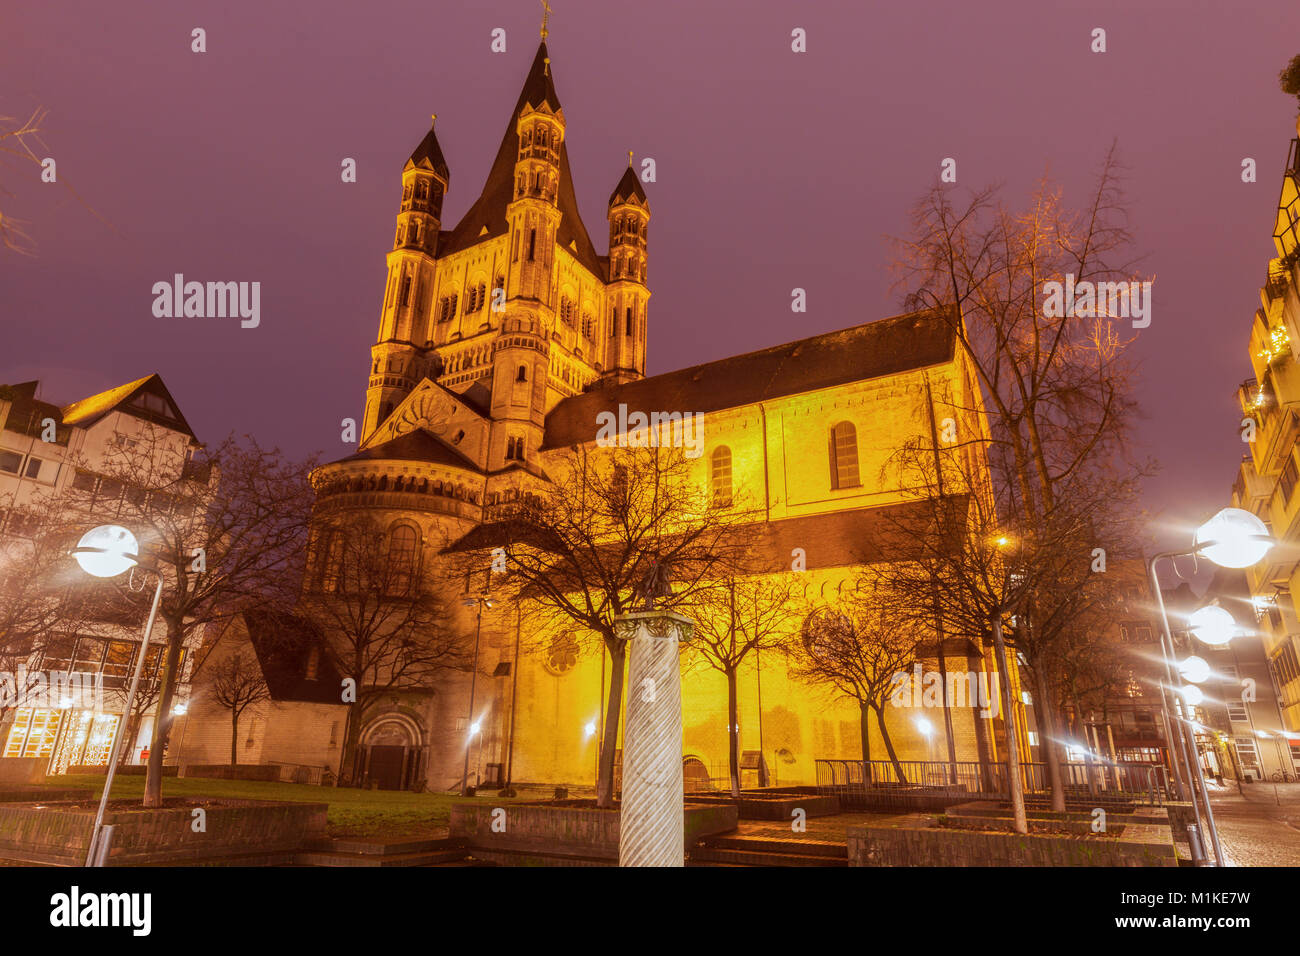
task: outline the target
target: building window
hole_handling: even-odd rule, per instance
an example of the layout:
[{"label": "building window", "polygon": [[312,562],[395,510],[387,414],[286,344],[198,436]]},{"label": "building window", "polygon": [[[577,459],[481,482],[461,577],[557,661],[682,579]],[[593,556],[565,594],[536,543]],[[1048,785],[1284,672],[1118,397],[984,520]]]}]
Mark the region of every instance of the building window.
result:
[{"label": "building window", "polygon": [[536,233],[536,228],[530,230],[529,236],[528,261],[535,261]]},{"label": "building window", "polygon": [[506,460],[524,461],[524,439],[521,437],[511,437],[507,439]]},{"label": "building window", "polygon": [[629,306],[626,310],[625,318],[626,324],[625,334],[628,336],[633,336],[633,309]]},{"label": "building window", "polygon": [[584,315],[582,322],[582,333],[585,339],[589,340],[589,341],[593,339],[593,319],[588,315]]},{"label": "building window", "polygon": [[1296,461],[1293,455],[1288,455],[1288,461],[1280,476],[1279,482],[1284,506],[1289,506],[1297,481],[1298,475]]},{"label": "building window", "polygon": [[[19,473],[22,461],[22,455],[14,452],[0,450],[0,471],[15,474]],[[93,491],[93,476],[91,479],[91,488]],[[78,471],[78,475],[85,474]]]},{"label": "building window", "polygon": [[418,544],[418,534],[410,525],[399,525],[393,529],[390,538],[388,561],[389,595],[406,595],[411,592],[415,575]]},{"label": "building window", "polygon": [[1257,750],[1254,738],[1247,736],[1236,736],[1234,740],[1243,771],[1252,771],[1256,774],[1261,776]]},{"label": "building window", "polygon": [[728,446],[720,446],[712,452],[710,464],[710,480],[713,502],[718,507],[730,507],[732,500],[732,456]]},{"label": "building window", "polygon": [[832,427],[830,439],[830,459],[831,483],[833,489],[860,487],[856,433],[854,426],[848,422],[841,422]]},{"label": "building window", "polygon": [[1288,638],[1284,642],[1282,646],[1274,657],[1273,662],[1283,685],[1288,684],[1300,677],[1300,669],[1297,665],[1297,659],[1292,641]]},{"label": "building window", "polygon": [[561,319],[564,324],[573,328],[575,321],[575,306],[572,300],[562,296],[561,303]]},{"label": "building window", "polygon": [[520,364],[518,367],[516,382],[527,382],[527,365]]},{"label": "building window", "polygon": [[441,299],[439,305],[438,323],[442,323],[450,321],[455,316],[457,301],[457,294],[452,294]]},{"label": "building window", "polygon": [[405,276],[402,281],[400,300],[400,307],[404,308],[409,306],[411,298],[411,290],[412,280],[410,276]]}]

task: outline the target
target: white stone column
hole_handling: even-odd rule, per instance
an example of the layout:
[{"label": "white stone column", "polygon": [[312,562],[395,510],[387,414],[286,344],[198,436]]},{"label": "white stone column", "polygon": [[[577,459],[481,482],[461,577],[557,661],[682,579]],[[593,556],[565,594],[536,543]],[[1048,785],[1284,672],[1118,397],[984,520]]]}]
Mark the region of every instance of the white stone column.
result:
[{"label": "white stone column", "polygon": [[623,748],[619,862],[621,866],[684,866],[682,746],[682,724],[679,643],[690,638],[694,622],[666,609],[620,615],[614,620],[616,637],[629,641],[626,719]]}]

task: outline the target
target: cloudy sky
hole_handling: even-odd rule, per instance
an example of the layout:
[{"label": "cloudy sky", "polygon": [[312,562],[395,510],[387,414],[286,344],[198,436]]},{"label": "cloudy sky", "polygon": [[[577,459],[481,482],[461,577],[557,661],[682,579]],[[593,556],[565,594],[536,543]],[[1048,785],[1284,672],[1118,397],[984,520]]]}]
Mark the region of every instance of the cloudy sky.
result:
[{"label": "cloudy sky", "polygon": [[[625,166],[627,149],[656,160],[649,270],[651,375],[899,312],[901,292],[890,285],[888,236],[906,231],[908,206],[935,181],[943,157],[957,158],[959,188],[1001,183],[1013,203],[1046,171],[1080,202],[1108,145],[1118,137],[1139,251],[1155,280],[1153,324],[1139,337],[1143,447],[1164,466],[1146,494],[1158,542],[1183,543],[1182,526],[1224,505],[1241,455],[1234,387],[1250,374],[1244,350],[1271,248],[1271,221],[1296,112],[1275,77],[1300,46],[1300,7],[1275,0],[1098,2],[719,2],[555,0],[548,43],[583,217],[602,251],[605,201]],[[59,184],[39,184],[35,167],[4,167],[5,213],[28,220],[36,255],[0,254],[0,382],[41,378],[44,398],[61,403],[157,370],[202,439],[243,431],[295,453],[341,454],[339,420],[360,414],[404,162],[435,112],[452,179],[443,224],[448,229],[478,194],[537,43],[541,6],[531,0],[187,3],[67,1],[13,6],[0,29],[0,116],[47,108],[45,151],[57,160]],[[261,282],[261,326],[243,330],[236,319],[155,319],[151,286],[180,272],[190,279]],[[808,289],[808,314],[790,313],[790,289]],[[1241,183],[1242,158],[1258,160],[1259,183]],[[357,159],[358,183],[340,182],[342,158]],[[807,54],[790,52],[792,28],[807,30]],[[207,30],[207,53],[190,52],[192,28]],[[1107,30],[1107,53],[1089,51],[1094,27]],[[493,28],[507,30],[507,53],[490,52]]]}]

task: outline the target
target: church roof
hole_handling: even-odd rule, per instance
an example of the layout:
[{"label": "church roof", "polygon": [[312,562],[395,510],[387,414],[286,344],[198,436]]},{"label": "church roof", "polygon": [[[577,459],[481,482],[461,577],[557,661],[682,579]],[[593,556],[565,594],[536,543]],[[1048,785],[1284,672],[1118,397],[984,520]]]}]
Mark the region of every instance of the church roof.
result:
[{"label": "church roof", "polygon": [[593,441],[598,427],[597,414],[625,403],[630,410],[652,411],[710,412],[939,364],[953,359],[955,341],[952,326],[939,314],[918,311],[615,386],[602,387],[561,401],[546,417],[543,448],[561,447]]},{"label": "church roof", "polygon": [[[242,617],[272,699],[278,701],[340,704],[339,689],[341,676],[331,660],[319,629],[309,620],[289,612],[277,610],[254,610],[244,612]],[[319,655],[315,679],[306,677],[306,658],[314,647]]]},{"label": "church roof", "polygon": [[[514,171],[519,149],[516,119],[525,107],[544,105],[557,112],[560,108],[549,67],[546,44],[542,42],[539,47],[480,196],[453,229],[442,234],[439,241],[440,257],[471,247],[483,239],[504,235],[508,230],[506,214],[514,192]],[[597,254],[579,214],[567,152],[567,143],[562,143],[560,151],[560,179],[557,202],[561,217],[556,239],[557,244],[573,253],[583,265],[603,281],[607,278],[607,268]]]},{"label": "church roof", "polygon": [[410,165],[419,166],[427,163],[444,181],[449,180],[449,170],[436,136],[432,123],[430,129],[412,153],[408,161]]},{"label": "church roof", "polygon": [[630,164],[610,197],[608,205],[612,206],[632,198],[636,198],[643,204],[648,204],[647,196],[638,177]]},{"label": "church roof", "polygon": [[341,461],[380,460],[404,460],[437,463],[465,469],[479,473],[480,469],[472,460],[423,429],[416,429],[384,443],[369,447]]}]

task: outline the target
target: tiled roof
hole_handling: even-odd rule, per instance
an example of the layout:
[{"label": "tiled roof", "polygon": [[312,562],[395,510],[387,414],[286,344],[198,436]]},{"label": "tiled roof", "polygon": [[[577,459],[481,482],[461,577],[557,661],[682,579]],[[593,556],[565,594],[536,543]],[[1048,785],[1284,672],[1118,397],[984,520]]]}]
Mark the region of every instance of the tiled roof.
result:
[{"label": "tiled roof", "polygon": [[387,442],[369,447],[341,461],[378,460],[405,460],[438,463],[469,470],[478,473],[482,472],[473,461],[439,439],[422,429],[416,429]]},{"label": "tiled roof", "polygon": [[409,158],[408,162],[414,165],[419,166],[426,162],[441,176],[444,181],[449,180],[449,170],[436,136],[434,129],[431,124],[430,130],[418,145]]},{"label": "tiled roof", "polygon": [[[310,621],[288,612],[263,610],[244,612],[243,618],[267,686],[274,700],[334,704],[340,704],[339,689],[341,677],[325,651],[323,639],[318,630]],[[314,646],[319,651],[316,679],[307,679],[305,671],[306,656]]]},{"label": "tiled roof", "polygon": [[952,326],[937,313],[919,312],[889,318],[620,385],[596,389],[561,401],[547,416],[543,446],[548,449],[593,441],[597,428],[597,415],[625,403],[629,410],[695,412],[715,411],[944,363],[953,359],[955,341]]},{"label": "tiled roof", "polygon": [[648,203],[647,197],[639,178],[631,166],[629,165],[609,199],[610,206],[634,197],[644,204]]}]

